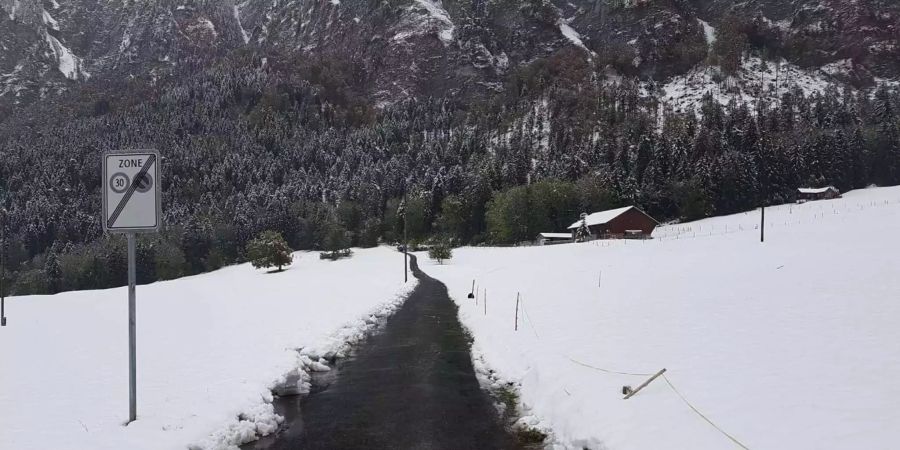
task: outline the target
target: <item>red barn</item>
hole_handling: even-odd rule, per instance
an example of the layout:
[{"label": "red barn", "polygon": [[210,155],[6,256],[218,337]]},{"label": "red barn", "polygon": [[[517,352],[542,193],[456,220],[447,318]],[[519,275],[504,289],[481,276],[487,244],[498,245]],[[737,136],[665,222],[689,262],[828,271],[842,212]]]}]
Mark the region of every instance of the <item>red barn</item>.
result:
[{"label": "red barn", "polygon": [[[630,238],[643,239],[650,238],[655,228],[659,223],[643,211],[633,206],[598,212],[588,215],[584,219],[592,239],[611,239]],[[581,219],[568,228],[576,238],[578,228],[583,224]]]}]

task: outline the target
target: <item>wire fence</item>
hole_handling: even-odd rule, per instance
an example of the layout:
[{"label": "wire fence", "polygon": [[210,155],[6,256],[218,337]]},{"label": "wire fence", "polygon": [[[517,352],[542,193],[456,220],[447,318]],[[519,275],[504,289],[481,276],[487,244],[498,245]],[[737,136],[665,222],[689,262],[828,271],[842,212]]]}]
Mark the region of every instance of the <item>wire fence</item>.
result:
[{"label": "wire fence", "polygon": [[[788,228],[801,225],[821,222],[830,217],[839,216],[845,220],[853,214],[876,208],[881,208],[900,204],[900,199],[850,203],[839,200],[812,202],[799,205],[780,205],[767,208],[766,230],[770,230]],[[662,244],[667,242],[753,232],[758,234],[760,223],[756,218],[759,214],[755,211],[736,214],[746,216],[747,220],[737,223],[711,219],[695,223],[662,225],[654,231],[652,239],[640,240],[596,240],[591,242],[594,246],[603,247],[634,246],[650,243]],[[788,206],[786,213],[784,206]]]},{"label": "wire fence", "polygon": [[[698,408],[691,403],[675,386],[665,374],[662,374],[662,378],[666,381],[666,384],[691,411],[710,425],[717,431],[736,445],[746,450],[750,450],[748,446],[744,444],[717,424]],[[644,372],[633,372],[609,369],[586,363],[572,357],[565,353],[561,352],[558,354],[572,363],[582,367],[606,374],[611,375],[642,377],[651,377],[654,373]],[[542,340],[536,326],[531,318],[525,305],[524,298],[520,298],[520,301],[524,317],[533,333],[538,340]],[[571,395],[566,388],[566,394]]]},{"label": "wire fence", "polygon": [[[776,209],[772,208],[774,214],[768,218],[765,225],[767,229],[787,228],[822,221],[834,216],[847,216],[874,208],[881,208],[900,204],[900,199],[853,203],[846,201],[839,201],[808,203],[800,205],[789,205],[786,212],[784,207]],[[627,240],[604,240],[592,241],[593,245],[600,247],[627,246],[641,246],[649,242],[663,243],[668,241],[700,238],[750,232],[759,232],[759,224],[748,220],[744,223],[697,223],[685,225],[671,225],[659,227],[652,240],[631,241]],[[749,447],[719,425],[690,401],[675,385],[665,373],[661,376],[670,390],[696,415],[737,446],[745,450],[749,450]],[[654,373],[624,371],[606,368],[584,362],[559,351],[558,355],[576,365],[608,375],[643,377],[651,377]],[[520,301],[524,317],[536,339],[542,341],[541,336],[526,306],[525,296],[522,294]],[[500,270],[496,268],[483,275]],[[752,212],[747,212],[748,219]]]}]

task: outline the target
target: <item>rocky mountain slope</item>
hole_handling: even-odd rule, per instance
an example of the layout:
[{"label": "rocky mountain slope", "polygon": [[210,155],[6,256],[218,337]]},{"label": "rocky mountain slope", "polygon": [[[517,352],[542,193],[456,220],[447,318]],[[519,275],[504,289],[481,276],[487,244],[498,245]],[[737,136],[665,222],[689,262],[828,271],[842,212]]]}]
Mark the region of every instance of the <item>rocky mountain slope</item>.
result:
[{"label": "rocky mountain slope", "polygon": [[[272,54],[301,58],[330,58],[352,66],[356,83],[372,103],[379,104],[416,96],[475,95],[499,91],[511,70],[564,51],[577,51],[596,71],[608,78],[624,76],[659,83],[719,61],[709,59],[718,39],[739,30],[743,48],[756,48],[799,68],[819,70],[826,80],[868,87],[882,79],[896,79],[900,73],[900,3],[889,0],[755,0],[740,2],[729,0],[421,0],[380,1],[370,0],[228,0],[216,1],[155,0],[0,0],[0,104],[24,104],[91,82],[102,88],[104,80],[148,76],[152,79],[178,73],[178,65],[188,58],[204,58],[210,63],[234,53],[248,51],[263,57]],[[720,44],[719,54],[727,54],[727,45]]]}]

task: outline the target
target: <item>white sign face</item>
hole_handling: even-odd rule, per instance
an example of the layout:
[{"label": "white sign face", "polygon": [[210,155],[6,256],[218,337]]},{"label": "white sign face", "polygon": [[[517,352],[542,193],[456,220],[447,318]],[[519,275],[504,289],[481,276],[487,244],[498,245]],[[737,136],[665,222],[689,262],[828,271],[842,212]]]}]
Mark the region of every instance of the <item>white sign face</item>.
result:
[{"label": "white sign face", "polygon": [[159,229],[161,212],[160,171],[160,158],[157,150],[138,150],[107,153],[103,157],[103,229],[110,232],[153,232]]}]

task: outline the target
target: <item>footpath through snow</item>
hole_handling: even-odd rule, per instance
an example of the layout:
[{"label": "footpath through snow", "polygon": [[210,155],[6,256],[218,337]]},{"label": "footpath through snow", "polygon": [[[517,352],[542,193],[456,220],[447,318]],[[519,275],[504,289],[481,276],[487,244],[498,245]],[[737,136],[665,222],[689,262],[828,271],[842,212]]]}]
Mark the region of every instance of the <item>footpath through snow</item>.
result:
[{"label": "footpath through snow", "polygon": [[473,367],[469,340],[457,317],[457,306],[451,301],[443,284],[418,270],[417,258],[411,256],[410,267],[419,284],[377,333],[356,348],[352,357],[339,364],[339,375],[327,388],[302,399],[292,398],[282,405],[284,411],[300,411],[282,425],[282,430],[273,437],[249,444],[243,448],[261,450],[366,449],[381,450],[432,449],[515,450],[524,448],[504,428],[490,397],[481,388]]},{"label": "footpath through snow", "polygon": [[[843,199],[767,208],[767,241],[759,243],[758,211],[661,228],[651,241],[608,241],[530,248],[468,248],[456,250],[447,265],[423,264],[424,271],[446,283],[459,307],[462,321],[475,335],[474,351],[503,376],[520,384],[527,422],[551,428],[558,447],[625,450],[740,448],[691,409],[673,388],[723,430],[750,449],[892,449],[900,442],[900,300],[900,232],[900,187],[851,191]],[[669,371],[630,400],[622,400],[623,385],[637,386],[649,377],[616,373],[652,374],[665,367]],[[514,330],[516,295],[522,293],[518,332]],[[475,278],[479,304],[467,298]]]},{"label": "footpath through snow", "polygon": [[9,326],[0,330],[0,449],[33,450],[102,449],[148,450],[198,448],[233,448],[257,433],[273,432],[278,422],[272,410],[270,388],[287,373],[301,366],[317,366],[295,350],[301,347],[316,356],[341,349],[346,342],[360,339],[377,319],[395,309],[415,282],[404,285],[401,270],[402,256],[388,247],[357,251],[350,260],[321,261],[316,253],[296,253],[294,264],[283,273],[267,274],[242,264],[199,276],[138,287],[138,420],[125,428],[128,410],[127,293],[125,288],[6,299]]}]

